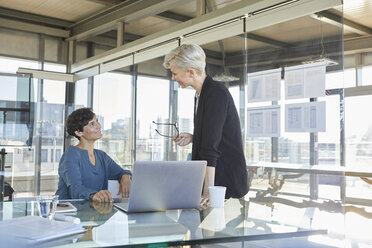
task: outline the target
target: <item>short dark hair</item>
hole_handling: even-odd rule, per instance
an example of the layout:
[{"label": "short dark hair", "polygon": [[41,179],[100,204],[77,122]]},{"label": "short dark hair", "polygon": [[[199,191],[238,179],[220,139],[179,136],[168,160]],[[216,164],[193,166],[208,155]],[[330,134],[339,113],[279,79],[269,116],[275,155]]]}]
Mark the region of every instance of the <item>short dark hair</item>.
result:
[{"label": "short dark hair", "polygon": [[75,133],[75,131],[83,131],[84,126],[85,126],[92,120],[95,115],[95,113],[89,108],[81,108],[74,111],[67,117],[66,122],[66,129],[68,134],[75,137],[80,140],[80,136],[79,138]]}]

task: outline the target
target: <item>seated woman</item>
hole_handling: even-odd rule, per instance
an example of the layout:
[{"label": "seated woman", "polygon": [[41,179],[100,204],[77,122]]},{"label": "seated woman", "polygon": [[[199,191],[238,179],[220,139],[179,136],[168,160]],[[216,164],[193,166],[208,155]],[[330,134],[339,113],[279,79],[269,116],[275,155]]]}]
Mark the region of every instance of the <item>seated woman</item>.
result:
[{"label": "seated woman", "polygon": [[63,155],[59,164],[59,179],[58,188],[56,194],[59,195],[59,199],[85,199],[100,202],[113,202],[112,196],[108,190],[108,180],[117,180],[120,182],[119,193],[123,197],[129,197],[131,182],[131,172],[123,169],[116,163],[103,151],[94,149],[94,143],[102,137],[101,126],[92,110],[88,108],[82,108],[74,111],[68,116],[66,123],[67,132],[78,139],[79,143],[75,146],[70,147]]}]

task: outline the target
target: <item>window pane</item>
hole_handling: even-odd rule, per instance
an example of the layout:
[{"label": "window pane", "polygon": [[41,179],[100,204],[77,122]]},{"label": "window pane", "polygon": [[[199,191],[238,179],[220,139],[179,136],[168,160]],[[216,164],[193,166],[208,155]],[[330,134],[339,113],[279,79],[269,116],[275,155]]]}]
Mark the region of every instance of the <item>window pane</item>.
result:
[{"label": "window pane", "polygon": [[105,151],[114,161],[120,165],[130,164],[132,160],[131,149],[131,101],[131,83],[132,77],[129,75],[114,73],[107,73],[100,75],[94,77],[94,98],[93,109],[96,114],[98,119],[102,126],[103,137],[97,142],[97,148]]},{"label": "window pane", "polygon": [[83,79],[85,80],[80,80],[75,83],[75,102],[76,108],[85,107],[89,106],[88,105],[88,79]]},{"label": "window pane", "polygon": [[[56,191],[58,183],[58,164],[59,160],[53,158],[57,149],[63,150],[65,111],[65,107],[64,102],[60,103],[53,103],[43,102],[38,104],[40,113],[36,119],[37,130],[35,133],[34,145],[36,150],[38,142],[35,139],[39,139],[41,142],[41,156],[40,160],[41,164],[40,171],[40,191],[44,193],[54,193]],[[48,98],[57,102],[59,101],[57,99]],[[50,82],[51,84],[55,84],[55,82]],[[63,95],[64,91],[62,91]]]},{"label": "window pane", "polygon": [[362,85],[372,85],[372,66],[364,66],[362,69]]},{"label": "window pane", "polygon": [[[54,194],[58,185],[58,160],[54,159],[57,149],[63,150],[64,129],[65,115],[65,98],[66,82],[53,80],[43,80],[43,83],[38,82],[38,85],[43,87],[42,92],[43,94],[39,100],[37,108],[38,113],[36,119],[35,117],[36,125],[35,138],[40,140],[40,142],[34,142],[36,146],[35,149],[37,151],[37,145],[40,144],[41,151],[40,166],[40,192],[43,193]],[[66,66],[58,64],[45,63],[44,69],[52,71],[65,72]]]},{"label": "window pane", "polygon": [[[372,116],[364,111],[362,110],[367,108],[365,107],[370,105],[372,101],[372,95],[367,96],[349,97],[345,99],[345,126],[346,148],[346,167],[356,167],[369,169],[371,167],[372,159]],[[357,177],[346,177],[346,196],[350,197],[366,199],[372,199],[372,185],[366,183]]]},{"label": "window pane", "polygon": [[240,115],[240,110],[239,112],[240,106],[240,90],[239,86],[233,86],[229,87],[229,90],[233,98],[235,105],[236,108],[238,112],[239,117]]},{"label": "window pane", "polygon": [[[185,89],[179,88],[178,91],[178,120],[180,131],[180,133],[184,132],[192,134],[194,128],[193,124],[194,112],[194,104],[195,90],[190,87]],[[191,160],[192,144],[187,146],[177,146],[178,151],[177,156],[178,160]]]},{"label": "window pane", "polygon": [[44,102],[53,103],[64,104],[65,100],[65,82],[61,81],[49,80],[44,80],[43,97]]},{"label": "window pane", "polygon": [[19,67],[34,69],[38,69],[38,62],[33,61],[29,61],[18,59],[8,58],[4,57],[0,57],[0,72],[9,73],[16,73]]},{"label": "window pane", "polygon": [[57,72],[66,73],[66,65],[50,63],[45,63],[44,66],[44,70],[49,71]]},{"label": "window pane", "polygon": [[356,85],[356,72],[355,68],[350,68],[352,69],[346,69],[345,71],[331,72],[327,73],[326,76],[326,89],[333,89],[347,87],[355,87]]},{"label": "window pane", "polygon": [[174,123],[175,120],[169,120],[169,87],[170,83],[169,80],[140,76],[139,75],[137,86],[137,130],[136,153],[136,160],[166,160],[168,151],[166,148],[170,142],[170,138],[162,137],[154,129],[161,128],[165,131],[164,135],[172,136],[174,131],[172,128],[164,129],[164,126],[158,126],[152,123],[154,122],[161,123]]}]

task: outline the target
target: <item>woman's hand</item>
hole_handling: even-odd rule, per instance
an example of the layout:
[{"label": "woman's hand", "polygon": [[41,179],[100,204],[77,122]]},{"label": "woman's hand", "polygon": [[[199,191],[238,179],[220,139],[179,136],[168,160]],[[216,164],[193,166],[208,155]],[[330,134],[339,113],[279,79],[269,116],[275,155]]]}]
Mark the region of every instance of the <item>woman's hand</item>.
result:
[{"label": "woman's hand", "polygon": [[205,190],[208,192],[203,192],[202,197],[201,195],[200,205],[201,207],[205,207],[209,205],[210,201],[209,190]]},{"label": "woman's hand", "polygon": [[193,135],[189,133],[180,133],[178,137],[176,136],[175,135],[172,139],[177,145],[181,146],[185,146],[191,143],[192,143],[193,139]]},{"label": "woman's hand", "polygon": [[131,185],[131,179],[129,174],[124,174],[121,179],[119,189],[119,191],[117,195],[121,195],[124,198],[128,198],[130,193]]},{"label": "woman's hand", "polygon": [[200,206],[208,206],[210,203],[209,186],[214,186],[215,172],[215,167],[209,166],[207,166],[204,181],[204,185],[202,194],[200,202]]},{"label": "woman's hand", "polygon": [[107,190],[102,190],[92,195],[91,196],[92,200],[95,202],[113,202],[113,199],[110,192]]}]

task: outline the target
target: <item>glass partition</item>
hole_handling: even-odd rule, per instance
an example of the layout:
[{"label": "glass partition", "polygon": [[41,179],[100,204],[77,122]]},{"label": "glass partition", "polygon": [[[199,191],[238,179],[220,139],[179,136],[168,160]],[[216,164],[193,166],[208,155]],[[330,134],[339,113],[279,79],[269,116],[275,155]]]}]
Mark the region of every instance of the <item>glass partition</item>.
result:
[{"label": "glass partition", "polygon": [[[34,119],[35,117],[35,100],[34,81],[30,75],[19,75],[10,73],[0,74],[0,105],[0,149],[4,149],[6,154],[0,157],[0,163],[3,158],[5,175],[4,181],[10,184],[14,190],[21,191],[31,191],[32,187],[28,181],[33,178],[34,172],[33,160],[34,144],[33,139],[35,131]],[[23,65],[21,60],[10,60],[8,67],[5,62],[1,69],[7,71],[12,71],[16,64]],[[0,62],[5,61],[6,60],[1,58]]]},{"label": "glass partition", "polygon": [[2,90],[0,93],[0,146],[30,146],[32,143],[33,129],[34,107],[32,101],[34,97],[33,92],[34,94],[33,80],[30,75],[8,76],[0,76],[0,86]]},{"label": "glass partition", "polygon": [[[333,25],[325,21],[321,12],[316,14],[298,18],[247,33],[248,74],[247,95],[247,120],[246,157],[248,165],[257,164],[264,165],[253,168],[254,178],[252,182],[252,191],[261,190],[260,197],[280,194],[289,199],[294,196],[300,196],[318,199],[344,200],[343,170],[339,169],[345,166],[344,155],[344,90],[343,53],[343,28],[339,25]],[[338,172],[332,175],[320,175],[298,169],[305,166],[309,168],[316,166],[320,168],[338,168]],[[342,6],[323,11],[323,13],[331,12],[342,18]],[[353,82],[351,69],[348,73],[348,86]]]},{"label": "glass partition", "polygon": [[[57,187],[58,175],[58,163],[63,151],[65,100],[65,82],[49,80],[32,79],[21,75],[17,78],[15,74],[10,74],[0,82],[9,86],[2,85],[7,89],[1,92],[6,93],[0,101],[4,100],[3,104],[7,105],[8,110],[12,101],[12,110],[21,111],[22,112],[12,114],[6,110],[6,119],[2,119],[1,123],[18,123],[14,128],[2,127],[7,137],[7,144],[3,144],[11,147],[7,148],[6,161],[6,176],[5,180],[10,183],[15,191],[15,197],[30,196],[41,193],[54,193]],[[4,70],[16,70],[12,68],[25,67],[33,68],[38,63],[26,61],[9,59],[9,66],[4,66]],[[55,71],[65,71],[66,66],[54,64],[45,64],[46,68]]]}]

